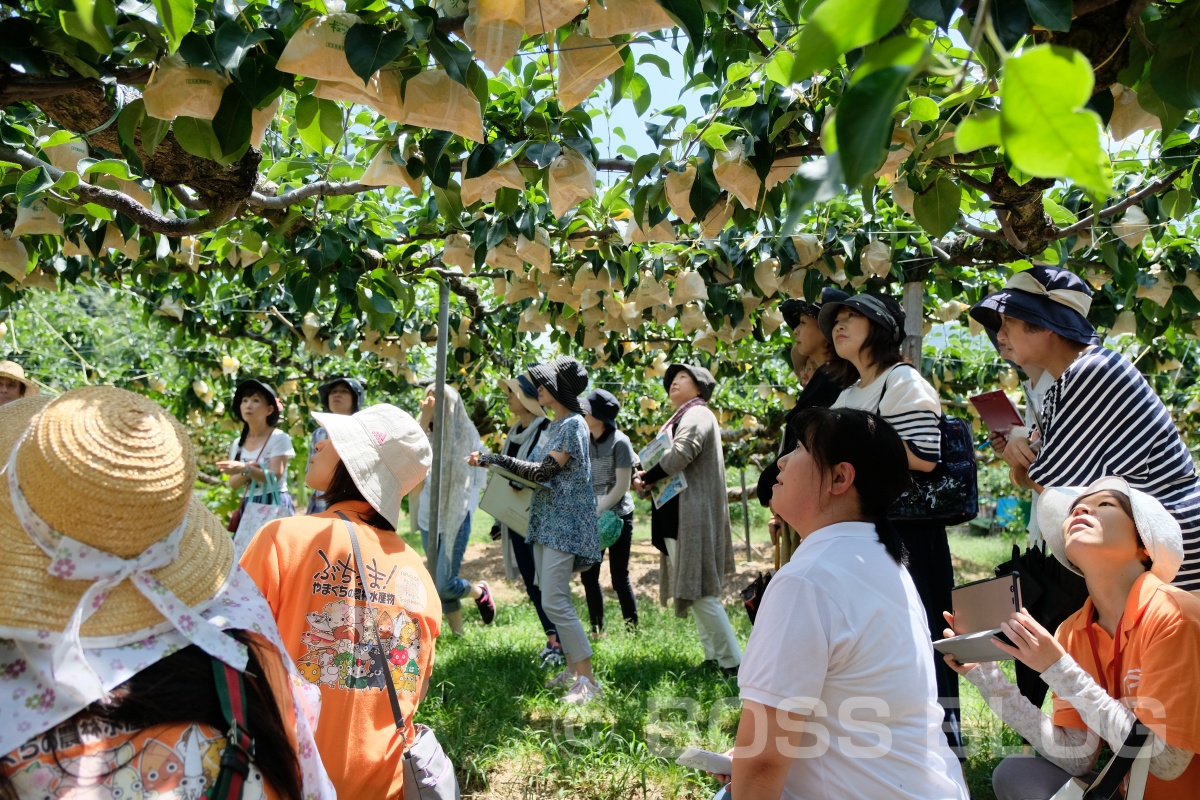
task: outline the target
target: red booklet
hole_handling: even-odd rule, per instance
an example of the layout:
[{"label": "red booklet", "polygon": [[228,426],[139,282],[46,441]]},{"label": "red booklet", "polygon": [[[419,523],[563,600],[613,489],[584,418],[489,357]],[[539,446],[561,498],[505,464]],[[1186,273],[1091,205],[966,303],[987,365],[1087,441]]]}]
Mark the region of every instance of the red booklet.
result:
[{"label": "red booklet", "polygon": [[992,433],[1007,437],[1012,427],[1025,425],[1019,411],[1008,396],[1002,390],[995,390],[968,398],[979,413],[984,423]]}]

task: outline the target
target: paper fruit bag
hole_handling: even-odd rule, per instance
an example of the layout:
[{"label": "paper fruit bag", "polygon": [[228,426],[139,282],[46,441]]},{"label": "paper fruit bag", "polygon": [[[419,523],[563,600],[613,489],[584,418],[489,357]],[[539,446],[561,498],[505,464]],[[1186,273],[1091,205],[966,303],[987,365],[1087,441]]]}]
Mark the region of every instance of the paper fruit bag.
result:
[{"label": "paper fruit bag", "polygon": [[260,147],[264,138],[266,130],[270,125],[281,104],[282,94],[270,104],[262,109],[256,109],[252,111],[252,129],[250,139],[250,145],[256,148]]},{"label": "paper fruit bag", "polygon": [[708,322],[701,306],[693,302],[686,304],[683,308],[680,318],[680,322],[681,330],[685,333],[692,333],[698,330],[702,330],[708,326]]},{"label": "paper fruit bag", "polygon": [[550,274],[552,266],[552,253],[549,235],[545,229],[538,227],[535,231],[535,238],[531,240],[526,238],[523,234],[519,234],[515,252],[523,261],[543,273]]},{"label": "paper fruit bag", "polygon": [[567,24],[582,12],[587,4],[587,0],[524,0],[524,24],[526,32],[531,35],[537,35],[549,31],[553,31]]},{"label": "paper fruit bag", "polygon": [[790,298],[799,299],[804,299],[804,286],[807,270],[800,268],[796,268],[781,277],[778,290],[780,295]]},{"label": "paper fruit bag", "polygon": [[537,304],[532,304],[522,312],[520,321],[518,325],[518,332],[524,332],[541,334],[549,332],[550,328],[549,321],[545,314],[542,312]]},{"label": "paper fruit bag", "polygon": [[187,65],[178,55],[165,58],[158,64],[143,92],[146,113],[154,118],[171,121],[180,116],[209,120],[214,118],[219,108],[224,90],[231,83],[228,79],[212,70]]},{"label": "paper fruit bag", "polygon": [[732,217],[734,210],[733,201],[726,197],[722,197],[706,214],[700,225],[700,236],[705,239],[714,238],[720,234]]},{"label": "paper fruit bag", "polygon": [[125,239],[119,227],[114,222],[109,222],[106,227],[105,237],[102,245],[105,250],[115,250],[131,260],[136,260],[140,255],[140,239],[136,233],[129,239]]},{"label": "paper fruit bag", "polygon": [[524,271],[525,265],[523,261],[517,254],[515,245],[509,236],[492,248],[488,250],[485,261],[491,268],[514,272],[518,274]]},{"label": "paper fruit bag", "polygon": [[464,86],[450,78],[442,69],[424,70],[409,80],[405,90],[404,110],[405,124],[417,127],[448,131],[477,142],[485,142],[480,104],[474,94]]},{"label": "paper fruit bag", "polygon": [[415,195],[419,196],[423,190],[423,179],[411,177],[406,167],[399,164],[393,159],[391,143],[385,143],[377,152],[360,180],[363,184],[371,186],[402,186],[407,188]]},{"label": "paper fruit bag", "polygon": [[773,257],[761,260],[756,266],[754,272],[754,281],[762,291],[765,297],[769,297],[777,292],[779,288],[779,275],[780,263],[777,258]]},{"label": "paper fruit bag", "polygon": [[94,258],[95,254],[88,249],[86,244],[80,235],[80,243],[77,243],[65,234],[62,249],[62,255],[65,257],[77,257]]},{"label": "paper fruit bag", "polygon": [[680,273],[676,278],[675,289],[672,299],[672,303],[677,306],[696,300],[707,300],[708,294],[704,280],[700,274],[694,271],[689,270]]},{"label": "paper fruit bag", "polygon": [[[474,267],[474,253],[468,234],[458,233],[446,236],[442,257],[442,262],[446,267],[461,269],[464,275],[470,275]],[[497,293],[502,295],[503,291]]]},{"label": "paper fruit bag", "polygon": [[597,2],[591,3],[588,12],[588,24],[591,35],[596,38],[604,39],[623,34],[659,30],[677,25],[655,0],[605,0],[603,7]]},{"label": "paper fruit bag", "polygon": [[29,262],[27,249],[17,236],[5,236],[0,233],[0,270],[10,276],[18,283],[23,282],[28,272]]},{"label": "paper fruit bag", "polygon": [[304,22],[288,42],[276,65],[278,71],[301,75],[323,81],[338,81],[343,83],[363,85],[362,79],[351,70],[345,56],[345,34],[361,20],[354,14],[338,13],[313,18]]},{"label": "paper fruit bag", "polygon": [[577,34],[570,34],[559,47],[559,98],[564,110],[570,110],[581,103],[610,75],[623,65],[623,58],[618,48],[605,39],[584,37]]},{"label": "paper fruit bag", "polygon": [[[497,191],[501,188],[510,188],[522,191],[525,187],[525,180],[515,160],[510,160],[477,177],[462,179],[461,190],[461,197],[464,207],[468,207],[481,200],[488,203],[494,202]],[[464,175],[466,171],[466,160],[461,167]]]},{"label": "paper fruit bag", "polygon": [[322,80],[317,82],[311,95],[320,99],[366,106],[373,108],[379,101],[379,76],[377,72],[366,85],[356,76],[354,82],[344,82],[328,80]]},{"label": "paper fruit bag", "polygon": [[570,147],[564,147],[561,154],[551,162],[548,171],[547,189],[552,211],[556,217],[561,217],[582,201],[596,194],[596,170],[591,161],[578,151]]},{"label": "paper fruit bag", "polygon": [[27,235],[40,235],[45,234],[59,236],[63,236],[63,222],[59,216],[50,211],[44,201],[38,200],[27,207],[19,206],[17,210],[16,219],[12,232],[12,236]]},{"label": "paper fruit bag", "polygon": [[78,172],[79,161],[89,156],[87,145],[82,139],[71,139],[63,143],[42,149],[52,166],[64,172]]},{"label": "paper fruit bag", "polygon": [[790,178],[803,163],[803,156],[795,156],[775,160],[771,166],[765,181],[765,187],[768,191],[772,189],[781,182]]},{"label": "paper fruit bag", "polygon": [[695,179],[697,170],[695,164],[689,162],[682,172],[668,172],[664,184],[664,189],[670,208],[685,224],[694,221],[695,215],[690,202],[690,192]]},{"label": "paper fruit bag", "polygon": [[713,172],[719,186],[734,196],[747,208],[753,209],[757,207],[759,193],[763,184],[755,170],[746,159],[742,142],[738,141],[729,145],[727,151],[719,151],[715,154]]},{"label": "paper fruit bag", "polygon": [[802,267],[806,267],[816,262],[823,253],[823,246],[819,238],[814,234],[801,234],[790,237],[798,255],[797,264]]},{"label": "paper fruit bag", "polygon": [[499,73],[504,66],[516,53],[524,36],[525,0],[469,0],[468,15],[463,28],[464,38],[475,51],[475,55],[493,73]]}]

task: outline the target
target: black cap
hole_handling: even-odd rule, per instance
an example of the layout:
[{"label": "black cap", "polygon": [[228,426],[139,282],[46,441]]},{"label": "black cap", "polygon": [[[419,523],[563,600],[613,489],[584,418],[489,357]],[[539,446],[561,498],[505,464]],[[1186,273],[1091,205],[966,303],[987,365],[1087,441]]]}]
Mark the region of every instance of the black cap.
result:
[{"label": "black cap", "polygon": [[580,402],[583,413],[588,414],[607,425],[616,429],[616,422],[620,409],[620,404],[616,397],[606,390],[598,389],[592,391],[584,398]]},{"label": "black cap", "polygon": [[706,401],[710,399],[716,387],[716,379],[709,370],[701,366],[678,363],[673,363],[668,366],[663,379],[664,388],[669,392],[671,384],[680,371],[686,371],[693,379],[699,389],[701,397]]},{"label": "black cap", "polygon": [[894,343],[901,343],[906,335],[904,330],[906,315],[898,301],[887,295],[871,293],[863,293],[840,300],[823,304],[818,319],[820,327],[826,339],[832,342],[833,338],[832,332],[839,307],[844,307],[852,309],[889,332]]},{"label": "black cap", "polygon": [[789,298],[781,304],[781,311],[786,324],[794,330],[798,327],[802,316],[817,318],[824,304],[844,300],[849,297],[849,293],[833,287],[825,287],[818,302],[809,302],[802,300]]},{"label": "black cap", "polygon": [[239,421],[245,422],[241,415],[240,404],[244,397],[255,392],[260,392],[268,396],[274,405],[274,409],[268,416],[266,421],[269,426],[277,425],[282,409],[282,405],[274,388],[264,380],[256,378],[249,378],[239,383],[235,390],[231,410],[231,415]]},{"label": "black cap", "polygon": [[588,380],[587,372],[581,363],[570,357],[560,357],[548,363],[535,365],[528,370],[530,376],[537,385],[545,386],[551,395],[569,410],[577,413],[581,411],[578,398],[587,386]]},{"label": "black cap", "polygon": [[363,409],[365,401],[365,386],[358,380],[345,377],[335,377],[318,387],[318,393],[321,404],[326,412],[330,411],[328,396],[338,384],[345,385],[354,397],[353,414]]}]

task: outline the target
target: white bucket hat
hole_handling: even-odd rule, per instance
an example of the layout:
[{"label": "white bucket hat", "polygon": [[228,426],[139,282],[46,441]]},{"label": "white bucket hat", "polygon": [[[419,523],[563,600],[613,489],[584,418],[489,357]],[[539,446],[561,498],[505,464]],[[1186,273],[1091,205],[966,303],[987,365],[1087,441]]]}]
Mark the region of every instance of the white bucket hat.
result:
[{"label": "white bucket hat", "polygon": [[1133,522],[1144,546],[1153,562],[1150,572],[1166,583],[1171,583],[1183,562],[1183,545],[1180,525],[1159,500],[1144,492],[1131,488],[1123,478],[1105,476],[1086,487],[1058,487],[1046,489],[1038,498],[1038,524],[1048,545],[1057,559],[1075,574],[1084,574],[1067,559],[1063,527],[1077,498],[1105,491],[1119,492],[1128,496],[1133,512]]},{"label": "white bucket hat", "polygon": [[398,524],[401,500],[426,477],[432,461],[432,451],[427,437],[413,417],[403,410],[389,404],[378,404],[348,416],[314,411],[312,417],[328,432],[330,441],[365,500],[394,526]]}]

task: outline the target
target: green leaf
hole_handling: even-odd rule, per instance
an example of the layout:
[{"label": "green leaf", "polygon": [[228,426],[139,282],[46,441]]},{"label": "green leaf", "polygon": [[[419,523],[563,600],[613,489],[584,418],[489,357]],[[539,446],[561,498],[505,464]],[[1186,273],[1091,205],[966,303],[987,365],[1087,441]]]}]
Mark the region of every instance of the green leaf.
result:
[{"label": "green leaf", "polygon": [[551,162],[561,154],[561,145],[556,142],[532,142],[525,148],[524,153],[539,169],[544,169],[548,167]]},{"label": "green leaf", "polygon": [[194,32],[188,32],[180,43],[178,53],[188,65],[217,71],[221,70],[220,63],[212,47],[211,36],[207,36]]},{"label": "green leaf", "polygon": [[142,121],[141,130],[141,143],[142,147],[148,155],[153,155],[157,147],[169,131],[171,126],[169,121],[146,116]]},{"label": "green leaf", "polygon": [[[659,0],[660,4],[665,11],[680,23],[698,50],[704,40],[705,34],[705,15],[704,10],[699,0]],[[654,0],[645,0],[650,3]]]},{"label": "green leaf", "polygon": [[843,171],[843,179],[848,186],[857,186],[862,179],[876,170],[884,158],[889,143],[894,111],[915,70],[910,66],[894,66],[877,70],[853,85],[846,91],[838,107],[834,122],[839,156]]},{"label": "green leaf", "polygon": [[914,16],[923,19],[934,21],[944,30],[949,30],[950,21],[959,4],[960,0],[909,0],[908,7]]},{"label": "green leaf", "polygon": [[713,172],[711,162],[702,161],[697,164],[697,172],[689,194],[689,204],[698,219],[703,219],[720,198],[721,190]]},{"label": "green leaf", "polygon": [[126,104],[119,113],[118,120],[118,143],[122,153],[132,167],[141,170],[143,166],[137,151],[137,132],[146,115],[143,100],[139,98],[134,101]]},{"label": "green leaf", "polygon": [[345,43],[345,54],[350,67],[363,81],[365,86],[379,69],[395,60],[403,52],[408,41],[408,36],[403,30],[387,31],[379,27],[360,22],[352,26],[346,34]]},{"label": "green leaf", "polygon": [[247,33],[234,19],[223,23],[213,36],[213,51],[219,63],[229,72],[238,70],[248,51],[258,43],[271,39],[271,32],[263,27]]},{"label": "green leaf", "polygon": [[318,281],[318,277],[310,273],[302,276],[297,279],[292,287],[292,297],[296,312],[302,315],[311,310],[315,297]]},{"label": "green leaf", "polygon": [[1012,50],[1026,34],[1030,25],[1030,16],[1025,0],[992,0],[989,10],[995,32],[1001,43],[1007,50]]},{"label": "green leaf", "polygon": [[920,96],[914,98],[910,101],[909,108],[909,120],[921,122],[931,122],[939,119],[940,111],[936,102],[928,97]]},{"label": "green leaf", "polygon": [[653,169],[658,165],[659,159],[659,155],[655,153],[648,153],[637,158],[631,174],[631,182],[636,185]]},{"label": "green leaf", "polygon": [[59,20],[63,31],[72,37],[86,43],[99,54],[106,55],[113,50],[113,42],[109,30],[110,26],[115,26],[117,22],[116,8],[111,0],[74,0],[75,11],[59,11]]},{"label": "green leaf", "polygon": [[1047,30],[1064,32],[1070,30],[1073,11],[1073,0],[1025,0],[1030,17],[1035,24]]},{"label": "green leaf", "polygon": [[957,223],[959,215],[962,191],[961,186],[943,174],[924,192],[917,195],[913,203],[913,213],[918,223],[932,236],[939,237],[952,230]]},{"label": "green leaf", "polygon": [[963,119],[959,124],[955,134],[955,142],[958,152],[965,153],[1002,144],[1000,112],[993,110],[982,110]]},{"label": "green leaf", "polygon": [[791,49],[795,57],[787,84],[807,79],[817,72],[832,68],[847,51],[860,47],[880,39],[900,22],[907,10],[906,5],[895,0],[825,0],[814,11]]},{"label": "green leaf", "polygon": [[643,75],[635,73],[628,87],[628,93],[632,100],[634,106],[635,112],[639,117],[645,115],[649,109],[651,102],[651,92],[649,83]]},{"label": "green leaf", "polygon": [[505,143],[501,140],[496,140],[489,144],[483,145],[477,145],[467,158],[466,167],[464,178],[475,178],[483,175],[495,168],[504,155]]},{"label": "green leaf", "polygon": [[195,0],[154,0],[154,5],[169,46],[169,53],[174,54],[178,49],[183,39],[191,30],[195,23]]},{"label": "green leaf", "polygon": [[172,125],[172,131],[177,141],[184,150],[198,157],[220,162],[223,156],[220,145],[210,121],[189,117],[178,117]]},{"label": "green leaf", "polygon": [[212,126],[224,157],[231,157],[243,151],[249,146],[252,129],[253,104],[239,83],[235,81],[225,88],[219,108],[212,121]]},{"label": "green leaf", "polygon": [[37,199],[38,194],[54,185],[54,181],[47,170],[40,166],[23,174],[17,183],[15,192],[17,200],[22,207],[28,207]]},{"label": "green leaf", "polygon": [[427,44],[428,50],[433,57],[445,70],[452,79],[469,87],[467,80],[468,67],[473,63],[471,51],[465,47],[453,42],[443,33],[435,29],[431,34]]},{"label": "green leaf", "polygon": [[1079,51],[1059,46],[1041,45],[1028,50],[1006,62],[1001,89],[1001,131],[1006,154],[1019,169],[1035,177],[1052,178],[1069,177],[1094,196],[1107,197],[1113,191],[1107,154],[1101,146],[1099,117],[1084,107],[1091,95],[1094,82],[1091,64]]},{"label": "green leaf", "polygon": [[120,180],[131,180],[135,179],[134,175],[130,172],[127,164],[121,160],[113,159],[106,159],[89,164],[83,171],[83,175],[108,175],[116,178]]},{"label": "green leaf", "polygon": [[701,135],[701,140],[710,147],[713,151],[726,151],[727,149],[724,142],[724,138],[727,134],[741,129],[735,126],[719,122],[713,122],[707,126]]},{"label": "green leaf", "polygon": [[310,95],[300,99],[296,106],[296,122],[302,140],[312,149],[321,152],[333,146],[343,135],[343,114],[335,102],[316,98]]},{"label": "green leaf", "polygon": [[780,50],[765,64],[765,73],[768,78],[778,84],[785,86],[790,85],[795,58],[791,53],[785,50]]},{"label": "green leaf", "polygon": [[670,78],[670,63],[664,58],[652,53],[648,53],[641,56],[638,60],[638,64],[652,64],[657,67],[664,78]]}]

